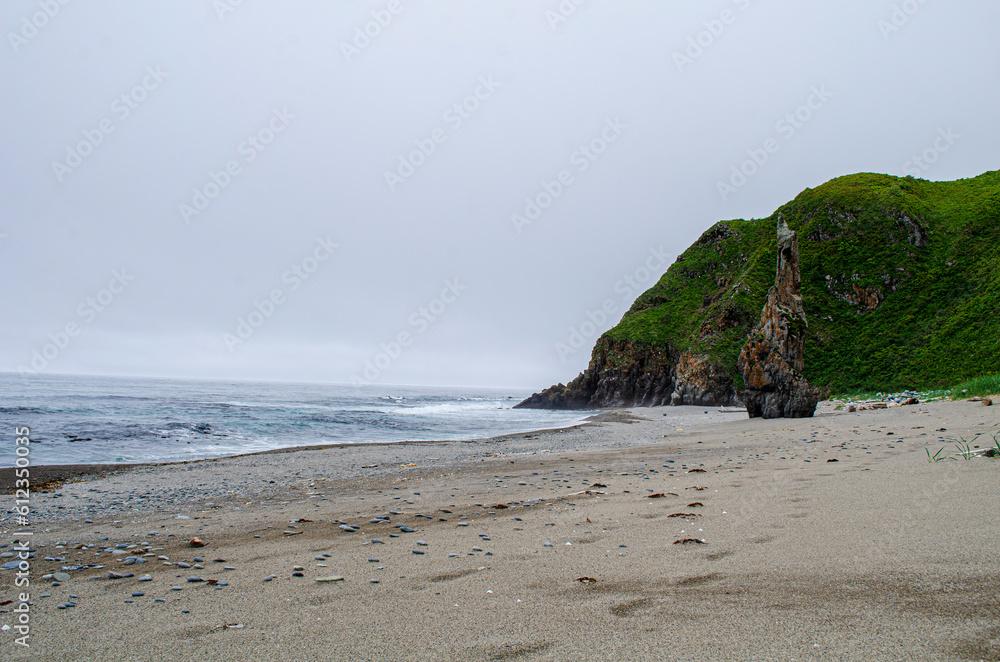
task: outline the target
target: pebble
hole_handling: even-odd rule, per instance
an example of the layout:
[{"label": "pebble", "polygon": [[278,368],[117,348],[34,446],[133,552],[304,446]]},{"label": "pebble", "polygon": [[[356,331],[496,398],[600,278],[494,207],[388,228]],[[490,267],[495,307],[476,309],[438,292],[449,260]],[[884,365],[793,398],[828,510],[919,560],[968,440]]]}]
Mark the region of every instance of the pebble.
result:
[{"label": "pebble", "polygon": [[52,578],[57,581],[61,582],[65,582],[70,580],[72,576],[67,573],[63,572],[57,572],[52,574]]},{"label": "pebble", "polygon": [[428,546],[428,543],[427,542],[422,540],[419,540],[415,543],[419,546],[424,546],[424,547]]},{"label": "pebble", "polygon": [[304,577],[304,573],[301,571],[296,571],[292,573],[292,577]]},{"label": "pebble", "polygon": [[344,581],[345,577],[341,576],[334,575],[332,576],[315,577],[315,581],[324,583],[329,582],[335,582]]},{"label": "pebble", "polygon": [[371,541],[372,544],[384,544],[384,542],[382,539],[378,538],[373,538]]},{"label": "pebble", "polygon": [[199,576],[191,576],[187,578],[187,582],[191,583],[195,583],[204,582],[205,580]]},{"label": "pebble", "polygon": [[378,579],[374,578],[370,579],[369,578],[369,583],[375,584],[379,584],[380,582]]},{"label": "pebble", "polygon": [[413,554],[420,555],[424,555],[425,553],[425,551],[421,549],[413,549],[412,552]]},{"label": "pebble", "polygon": [[179,591],[183,590],[183,587],[181,586],[172,586],[171,585],[170,590],[175,591]]},{"label": "pebble", "polygon": [[375,558],[369,558],[366,560],[370,563],[378,563],[380,562],[379,559]]},{"label": "pebble", "polygon": [[545,547],[553,547],[553,544],[550,542],[544,542],[543,545]]},{"label": "pebble", "polygon": [[399,530],[404,533],[412,533],[416,531],[412,528],[404,525],[399,527]]},{"label": "pebble", "polygon": [[165,599],[161,598],[156,598],[155,597],[154,602],[161,603],[165,603],[166,601]]},{"label": "pebble", "polygon": [[42,594],[38,597],[42,598],[46,598],[51,597],[51,594],[45,593],[46,594]]},{"label": "pebble", "polygon": [[131,594],[131,597],[143,597],[144,595],[145,594],[141,591],[136,591]]},{"label": "pebble", "polygon": [[184,569],[188,569],[192,567],[191,564],[184,562],[178,562],[174,564],[180,568]]},{"label": "pebble", "polygon": [[263,581],[268,582],[269,582],[277,578],[277,575],[272,574],[264,578]]},{"label": "pebble", "polygon": [[148,582],[153,580],[152,576],[148,574],[138,578],[136,581],[139,582]]},{"label": "pebble", "polygon": [[472,551],[477,552],[482,552],[483,550],[483,549],[477,546],[476,547],[472,547]]}]

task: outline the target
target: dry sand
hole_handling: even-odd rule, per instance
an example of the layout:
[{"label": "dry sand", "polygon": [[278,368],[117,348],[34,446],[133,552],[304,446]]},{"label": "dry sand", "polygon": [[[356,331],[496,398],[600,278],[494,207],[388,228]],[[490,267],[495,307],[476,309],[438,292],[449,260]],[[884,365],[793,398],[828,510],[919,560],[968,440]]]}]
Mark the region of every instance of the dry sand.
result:
[{"label": "dry sand", "polygon": [[[837,412],[826,402],[813,419],[765,421],[703,408],[653,408],[616,412],[589,426],[471,442],[303,450],[88,474],[31,499],[36,518],[31,588],[30,649],[14,645],[14,632],[0,633],[3,660],[1000,660],[1000,458],[927,463],[924,447],[955,446],[950,440],[999,431],[998,407],[940,402],[875,411]],[[41,576],[76,563],[101,564],[55,587]],[[149,557],[133,566],[99,548],[120,543],[139,544],[128,553]],[[1,571],[0,601],[16,599],[13,571]],[[229,582],[224,588],[185,581],[191,575]],[[11,513],[2,519],[3,542],[10,541]],[[171,565],[204,557],[203,568]],[[315,577],[341,575],[344,581],[318,583]],[[196,535],[208,545],[194,550],[187,542]],[[353,533],[340,529],[336,519],[360,527]],[[391,523],[368,523],[392,510]],[[105,579],[109,569],[135,578]],[[9,603],[0,623],[14,623]],[[304,567],[304,578],[292,577],[294,565]],[[58,610],[74,594],[77,607]],[[705,543],[673,544],[689,537]]]}]

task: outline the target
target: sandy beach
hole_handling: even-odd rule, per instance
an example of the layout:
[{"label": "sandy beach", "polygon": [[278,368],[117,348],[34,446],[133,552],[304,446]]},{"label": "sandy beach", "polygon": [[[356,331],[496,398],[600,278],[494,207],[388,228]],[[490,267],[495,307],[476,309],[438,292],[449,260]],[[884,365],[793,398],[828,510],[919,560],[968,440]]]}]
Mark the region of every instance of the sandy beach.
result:
[{"label": "sandy beach", "polygon": [[[168,465],[35,469],[36,481],[70,478],[32,495],[35,557],[30,562],[30,648],[14,645],[14,631],[0,633],[4,660],[1000,660],[1000,522],[995,505],[1000,458],[929,462],[925,453],[983,433],[973,444],[987,448],[1000,427],[996,408],[970,402],[940,402],[849,413],[825,401],[813,419],[747,420],[745,413],[691,407],[620,410],[582,426],[471,442],[312,448]],[[15,624],[15,571],[0,572],[0,624]],[[3,543],[11,543],[12,512],[3,515]],[[80,566],[56,585],[46,574]]]}]

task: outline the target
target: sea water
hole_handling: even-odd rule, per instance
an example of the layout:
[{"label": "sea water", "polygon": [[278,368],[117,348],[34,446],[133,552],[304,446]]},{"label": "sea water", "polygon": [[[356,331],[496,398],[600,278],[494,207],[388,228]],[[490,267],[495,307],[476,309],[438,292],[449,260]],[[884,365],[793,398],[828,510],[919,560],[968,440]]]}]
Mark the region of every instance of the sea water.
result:
[{"label": "sea water", "polygon": [[4,444],[0,433],[0,466],[12,467],[15,460],[15,427],[29,427],[32,465],[103,463],[168,462],[216,457],[290,447],[321,444],[384,443],[426,440],[466,440],[578,424],[591,413],[512,408],[531,393],[527,390],[408,386],[360,386],[308,383],[174,380],[142,378],[47,375],[24,377],[14,374],[0,374],[0,432],[6,432],[10,443]]}]

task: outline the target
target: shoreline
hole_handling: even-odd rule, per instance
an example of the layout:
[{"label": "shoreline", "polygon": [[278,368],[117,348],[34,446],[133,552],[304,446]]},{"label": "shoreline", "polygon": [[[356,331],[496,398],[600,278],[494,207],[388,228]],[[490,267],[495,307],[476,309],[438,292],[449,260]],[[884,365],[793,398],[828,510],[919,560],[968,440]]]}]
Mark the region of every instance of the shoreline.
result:
[{"label": "shoreline", "polygon": [[[194,464],[236,458],[319,450],[370,447],[437,445],[494,442],[518,435],[537,435],[562,431],[608,420],[616,413],[626,409],[600,411],[573,425],[524,431],[495,436],[453,440],[407,440],[395,442],[365,442],[299,445],[236,454],[176,461],[124,463],[101,463],[30,465],[33,489],[45,491],[59,486],[70,481],[89,477],[96,478],[127,472],[131,470]],[[0,467],[0,492],[13,491],[15,487],[15,467]]]}]

